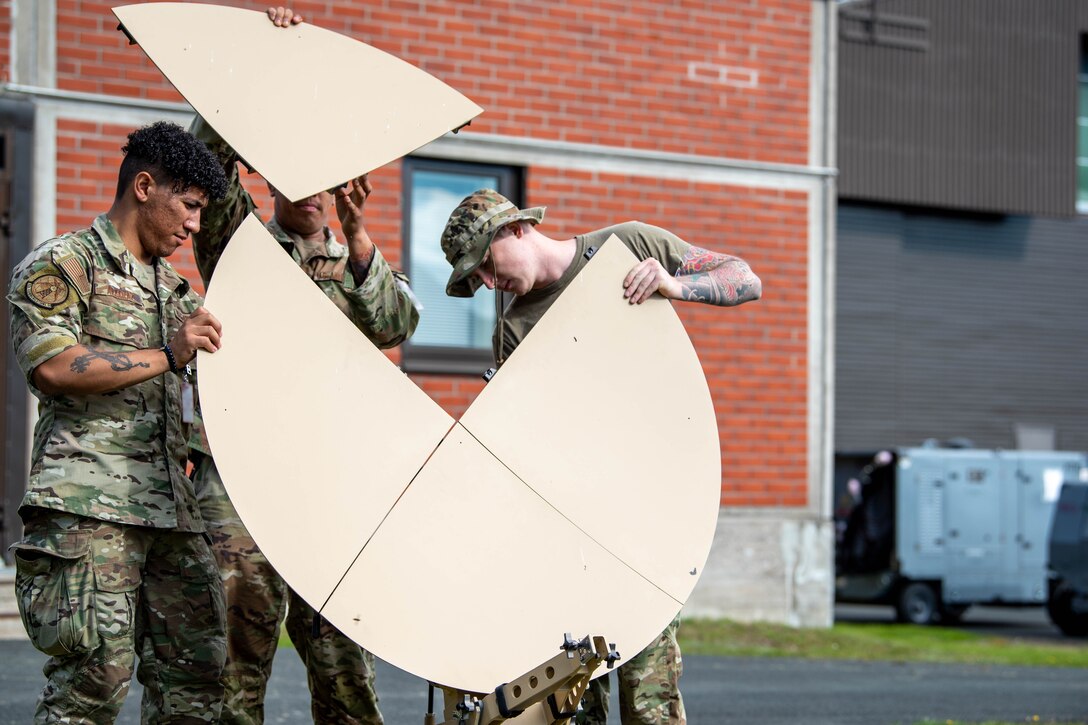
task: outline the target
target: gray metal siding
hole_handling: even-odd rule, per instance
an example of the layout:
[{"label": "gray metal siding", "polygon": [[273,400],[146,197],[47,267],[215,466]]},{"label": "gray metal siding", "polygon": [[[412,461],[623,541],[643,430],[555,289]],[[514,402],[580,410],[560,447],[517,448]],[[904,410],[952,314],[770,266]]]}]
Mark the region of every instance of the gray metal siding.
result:
[{"label": "gray metal siding", "polygon": [[[838,153],[840,197],[845,198],[969,210],[1025,214],[1072,215],[1075,201],[1076,113],[1080,34],[1088,31],[1088,0],[876,0],[876,5],[863,3],[845,4],[840,12]],[[867,15],[878,20],[874,23],[863,21]]]},{"label": "gray metal siding", "polygon": [[1014,426],[1017,422],[1055,427],[1057,449],[1088,451],[1088,287],[1083,278],[1088,266],[1088,219],[1067,219],[946,215],[855,204],[840,204],[838,217],[835,446],[837,450],[870,450],[883,447],[916,445],[928,438],[968,437],[980,448],[1014,448]]}]

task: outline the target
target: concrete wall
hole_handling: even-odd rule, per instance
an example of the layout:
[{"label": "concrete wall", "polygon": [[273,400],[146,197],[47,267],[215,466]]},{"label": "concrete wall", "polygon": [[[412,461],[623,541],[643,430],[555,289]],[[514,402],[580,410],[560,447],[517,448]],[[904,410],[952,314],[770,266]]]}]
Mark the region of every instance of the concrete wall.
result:
[{"label": "concrete wall", "polygon": [[832,620],[834,565],[832,525],[823,517],[813,516],[790,517],[723,511],[720,516],[714,544],[704,573],[683,611],[685,618],[728,618],[741,621],[770,621],[805,627],[829,625]]}]

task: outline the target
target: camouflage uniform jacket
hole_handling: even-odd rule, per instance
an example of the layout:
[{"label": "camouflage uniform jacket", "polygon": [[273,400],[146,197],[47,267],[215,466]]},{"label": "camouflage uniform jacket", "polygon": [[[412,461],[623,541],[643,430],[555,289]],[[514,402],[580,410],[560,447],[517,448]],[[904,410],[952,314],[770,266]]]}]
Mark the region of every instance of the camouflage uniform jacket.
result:
[{"label": "camouflage uniform jacket", "polygon": [[[324,242],[307,242],[285,230],[273,219],[265,225],[272,235],[307,274],[367,338],[380,348],[394,347],[407,339],[416,327],[419,317],[407,289],[407,277],[391,268],[376,246],[368,274],[362,282],[355,280],[349,260],[348,250],[327,227]],[[194,236],[194,253],[202,279],[207,284],[228,241],[250,212],[256,209],[252,198],[241,185],[237,166],[238,154],[199,115],[189,130],[222,161],[229,184],[228,192],[222,200],[210,203],[203,213],[200,232]]]},{"label": "camouflage uniform jacket", "polygon": [[103,214],[87,229],[54,238],[29,254],[14,270],[7,295],[12,307],[11,334],[16,356],[33,393],[39,398],[39,418],[35,427],[29,484],[21,506],[47,508],[111,522],[190,531],[204,531],[191,482],[186,475],[188,427],[181,423],[181,392],[179,376],[168,373],[117,391],[84,395],[45,395],[34,387],[32,373],[37,366],[79,343],[95,349],[122,352],[162,347],[202,301],[165,259],[158,259],[154,267],[142,266],[127,249],[109,218]]}]

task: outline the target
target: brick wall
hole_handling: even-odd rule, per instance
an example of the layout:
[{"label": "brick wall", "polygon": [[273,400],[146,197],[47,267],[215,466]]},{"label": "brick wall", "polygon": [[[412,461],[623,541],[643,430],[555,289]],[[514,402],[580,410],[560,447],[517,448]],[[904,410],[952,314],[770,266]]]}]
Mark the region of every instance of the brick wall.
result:
[{"label": "brick wall", "polygon": [[57,50],[57,86],[65,90],[142,98],[161,101],[182,101],[181,97],[138,49],[129,46],[126,37],[117,30],[118,21],[109,8],[118,3],[75,0],[56,0]]},{"label": "brick wall", "polygon": [[806,336],[807,262],[807,195],[800,193],[591,173],[532,168],[527,186],[528,204],[549,206],[543,232],[558,239],[632,218],[668,228],[695,245],[745,258],[762,278],[765,292],[760,302],[731,309],[677,303],[676,308],[701,359],[719,419],[723,468],[722,505],[804,505],[806,501],[806,433],[807,347]]},{"label": "brick wall", "polygon": [[[420,66],[469,96],[488,111],[473,123],[473,131],[768,161],[807,162],[807,119],[810,0],[686,0],[669,3],[656,0],[571,0],[465,1],[355,0],[351,2],[294,2],[310,22],[350,35]],[[114,2],[58,0],[58,85],[64,89],[179,101],[177,94],[139,51],[128,47],[109,8]],[[264,9],[266,2],[224,2],[228,5]]]},{"label": "brick wall", "polygon": [[[308,21],[345,33],[413,62],[468,95],[487,110],[464,133],[491,133],[741,159],[803,164],[807,161],[810,0],[609,0],[461,1],[355,0],[346,2],[295,2]],[[560,237],[633,218],[669,228],[698,246],[744,256],[763,279],[765,294],[761,302],[729,311],[685,304],[677,307],[703,362],[719,416],[723,454],[722,504],[770,506],[806,504],[806,369],[807,199],[804,193],[530,167],[527,174],[526,203],[550,206],[546,233]],[[70,90],[176,101],[182,100],[147,59],[119,33],[108,2],[57,0],[58,86]],[[57,142],[57,230],[81,228],[110,204],[126,128],[60,119]],[[400,173],[396,162],[373,173],[376,193],[368,207],[368,230],[393,264],[400,264]],[[417,375],[418,383],[452,414],[459,416],[483,386],[476,377]],[[244,179],[266,213],[272,209],[259,176]],[[198,280],[189,249],[171,259],[189,279]],[[0,31],[9,23],[10,0],[0,0]],[[222,3],[262,10],[267,2]]]},{"label": "brick wall", "polygon": [[0,38],[4,39],[0,43],[0,82],[7,82],[12,80],[13,73],[11,67],[11,43],[10,43],[12,24],[11,0],[0,0]]}]

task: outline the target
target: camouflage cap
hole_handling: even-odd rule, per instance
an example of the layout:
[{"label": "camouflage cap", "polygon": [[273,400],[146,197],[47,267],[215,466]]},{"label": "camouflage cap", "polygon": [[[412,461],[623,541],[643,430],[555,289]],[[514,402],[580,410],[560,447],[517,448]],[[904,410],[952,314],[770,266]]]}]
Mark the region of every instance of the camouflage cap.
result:
[{"label": "camouflage cap", "polygon": [[525,220],[537,225],[544,217],[545,207],[537,207],[521,210],[496,190],[482,189],[474,192],[464,199],[451,214],[441,237],[441,247],[453,269],[446,288],[447,295],[457,297],[472,297],[480,285],[479,279],[472,274],[480,265],[496,233],[505,226],[516,221]]}]

